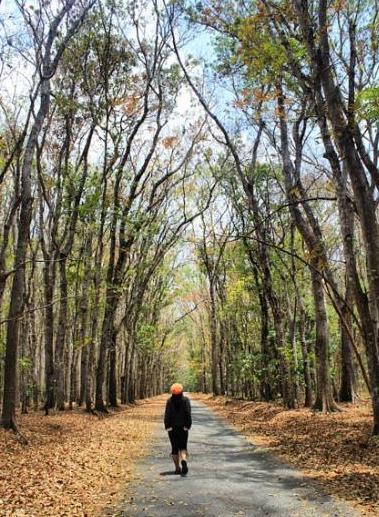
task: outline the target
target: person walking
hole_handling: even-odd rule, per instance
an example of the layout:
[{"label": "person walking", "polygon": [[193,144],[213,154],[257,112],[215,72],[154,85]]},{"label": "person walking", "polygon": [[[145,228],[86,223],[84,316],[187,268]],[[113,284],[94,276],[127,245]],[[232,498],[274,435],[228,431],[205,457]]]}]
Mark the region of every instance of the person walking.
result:
[{"label": "person walking", "polygon": [[170,387],[171,397],[167,400],[164,419],[164,424],[169,437],[172,449],[171,453],[175,468],[175,474],[187,475],[188,471],[188,454],[187,450],[188,432],[192,424],[191,411],[191,407],[189,399],[183,395],[183,385],[176,383]]}]

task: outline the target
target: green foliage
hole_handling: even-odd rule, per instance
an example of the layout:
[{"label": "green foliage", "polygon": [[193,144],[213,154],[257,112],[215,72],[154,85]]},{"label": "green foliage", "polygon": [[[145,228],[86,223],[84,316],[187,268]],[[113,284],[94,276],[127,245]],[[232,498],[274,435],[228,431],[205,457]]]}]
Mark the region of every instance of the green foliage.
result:
[{"label": "green foliage", "polygon": [[32,368],[32,361],[30,358],[26,357],[20,357],[18,361],[18,365],[21,372],[27,372],[31,370]]},{"label": "green foliage", "polygon": [[81,263],[70,262],[67,267],[66,270],[66,274],[67,280],[70,284],[74,285],[75,283],[80,282],[83,280],[84,276],[84,265]]},{"label": "green foliage", "polygon": [[358,116],[362,119],[366,119],[370,121],[379,121],[379,86],[375,86],[366,88],[359,92],[357,96],[357,104]]},{"label": "green foliage", "polygon": [[138,344],[142,349],[147,350],[152,349],[155,343],[156,331],[157,330],[155,325],[141,322],[138,328],[137,335],[137,340]]},{"label": "green foliage", "polygon": [[248,68],[249,74],[252,78],[260,77],[262,81],[267,82],[271,81],[281,73],[287,61],[287,53],[283,46],[278,42],[274,40],[268,30],[266,25],[262,24],[260,20],[257,16],[252,16],[242,21],[239,24],[237,32],[241,45],[238,51],[238,59],[242,61]]},{"label": "green foliage", "polygon": [[77,350],[83,347],[87,346],[92,345],[92,340],[90,336],[86,336],[85,335],[84,340],[79,340],[79,339],[73,342],[73,346],[75,350]]}]

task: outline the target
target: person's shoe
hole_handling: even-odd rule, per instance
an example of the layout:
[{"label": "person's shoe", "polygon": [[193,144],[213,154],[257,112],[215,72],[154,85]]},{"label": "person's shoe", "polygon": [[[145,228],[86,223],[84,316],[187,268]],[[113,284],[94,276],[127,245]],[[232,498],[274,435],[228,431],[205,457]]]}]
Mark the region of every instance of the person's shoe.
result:
[{"label": "person's shoe", "polygon": [[180,475],[182,472],[180,468],[181,467],[179,467],[175,469],[175,473],[176,475]]},{"label": "person's shoe", "polygon": [[187,462],[184,460],[181,461],[182,468],[181,472],[184,476],[185,475],[188,473],[188,469]]}]

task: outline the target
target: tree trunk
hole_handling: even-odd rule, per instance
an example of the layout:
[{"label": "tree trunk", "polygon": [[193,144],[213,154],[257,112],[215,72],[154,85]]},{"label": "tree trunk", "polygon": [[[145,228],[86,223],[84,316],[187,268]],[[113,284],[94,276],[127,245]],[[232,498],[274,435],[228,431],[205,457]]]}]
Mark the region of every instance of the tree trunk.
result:
[{"label": "tree trunk", "polygon": [[313,398],[312,381],[310,360],[309,357],[307,340],[306,335],[306,314],[304,306],[302,302],[303,301],[299,301],[299,321],[298,325],[299,329],[300,341],[303,363],[304,392],[304,407],[312,407],[313,403]]},{"label": "tree trunk", "polygon": [[261,369],[262,367],[262,377],[260,389],[262,401],[263,400],[267,402],[273,400],[272,384],[271,384],[269,371],[270,355],[268,336],[269,334],[269,312],[267,300],[265,293],[261,292],[259,296],[260,304],[261,325],[260,340],[260,346],[262,362]]},{"label": "tree trunk", "polygon": [[281,381],[283,402],[288,409],[294,409],[296,405],[293,386],[290,369],[287,360],[285,352],[285,341],[284,318],[279,309],[277,308],[276,312],[273,316],[276,339],[276,344],[278,349],[280,362]]},{"label": "tree trunk", "polygon": [[[351,315],[353,296],[351,280],[347,274],[346,276],[346,288],[345,303],[342,309],[342,314],[345,324],[341,324],[341,382],[339,392],[339,400],[342,402],[354,402],[356,398],[355,387],[355,375],[353,361],[353,353],[350,341],[350,336],[353,334],[352,329],[352,317]],[[346,324],[350,330],[350,335],[345,326]]]},{"label": "tree trunk", "polygon": [[79,391],[78,365],[79,361],[80,361],[81,351],[80,349],[74,347],[72,353],[71,365],[70,374],[70,383],[69,404],[69,408],[73,410],[73,403],[78,399]]},{"label": "tree trunk", "polygon": [[114,407],[118,407],[117,394],[117,375],[116,338],[116,333],[113,329],[112,335],[112,339],[110,344],[109,353],[109,380],[108,378],[109,386],[109,402],[110,406]]},{"label": "tree trunk", "polygon": [[315,348],[317,369],[316,373],[317,375],[316,398],[314,405],[314,409],[325,412],[336,411],[336,406],[333,398],[329,367],[329,340],[328,325],[324,294],[321,277],[317,271],[311,270],[313,296],[315,304],[316,332],[316,339]]},{"label": "tree trunk", "polygon": [[66,333],[68,313],[68,302],[67,298],[68,294],[66,272],[66,256],[60,255],[59,267],[60,275],[60,293],[59,316],[58,327],[55,348],[55,363],[56,385],[56,405],[59,410],[65,410],[65,365]]},{"label": "tree trunk", "polygon": [[131,350],[130,359],[128,367],[128,402],[133,403],[135,402],[135,389],[134,382],[135,378],[134,373],[135,351],[135,347],[133,341],[131,344]]},{"label": "tree trunk", "polygon": [[212,380],[212,391],[215,396],[220,394],[218,379],[218,353],[217,330],[217,321],[216,310],[215,297],[214,286],[211,284],[209,287],[210,301],[209,318],[209,322],[211,345],[211,354],[212,362],[211,366]]}]

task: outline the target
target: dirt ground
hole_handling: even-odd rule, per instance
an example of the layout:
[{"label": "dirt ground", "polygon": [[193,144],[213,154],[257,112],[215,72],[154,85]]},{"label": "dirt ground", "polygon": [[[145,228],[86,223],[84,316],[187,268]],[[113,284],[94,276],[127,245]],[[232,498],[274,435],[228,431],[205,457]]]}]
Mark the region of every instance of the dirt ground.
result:
[{"label": "dirt ground", "polygon": [[379,438],[371,436],[372,418],[371,408],[368,402],[361,402],[357,404],[340,404],[342,412],[327,415],[313,412],[307,409],[285,410],[281,405],[228,399],[224,397],[213,397],[205,395],[195,396],[204,402],[246,436],[250,442],[261,446],[302,470],[306,476],[321,484],[325,491],[355,504],[366,515],[379,515]]},{"label": "dirt ground", "polygon": [[156,397],[129,407],[121,407],[116,411],[102,418],[86,414],[81,410],[59,412],[46,417],[39,411],[18,417],[19,428],[28,440],[28,445],[22,445],[11,432],[0,430],[0,513],[1,517],[38,516],[96,516],[105,508],[116,506],[123,491],[133,476],[134,463],[147,452],[146,445],[154,432],[156,424],[162,413],[165,397]]}]

